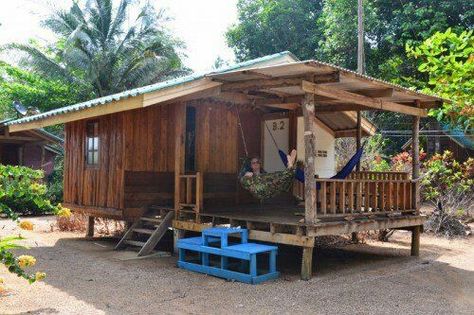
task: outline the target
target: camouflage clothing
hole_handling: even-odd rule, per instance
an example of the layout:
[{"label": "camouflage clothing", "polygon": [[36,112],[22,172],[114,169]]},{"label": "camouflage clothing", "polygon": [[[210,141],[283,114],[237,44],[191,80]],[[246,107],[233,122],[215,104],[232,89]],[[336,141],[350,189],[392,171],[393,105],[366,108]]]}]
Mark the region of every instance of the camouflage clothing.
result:
[{"label": "camouflage clothing", "polygon": [[242,187],[247,190],[255,197],[261,200],[268,199],[273,197],[283,192],[289,191],[292,185],[295,174],[295,169],[286,169],[285,170],[272,173],[265,173],[248,177],[242,176],[240,180]]}]

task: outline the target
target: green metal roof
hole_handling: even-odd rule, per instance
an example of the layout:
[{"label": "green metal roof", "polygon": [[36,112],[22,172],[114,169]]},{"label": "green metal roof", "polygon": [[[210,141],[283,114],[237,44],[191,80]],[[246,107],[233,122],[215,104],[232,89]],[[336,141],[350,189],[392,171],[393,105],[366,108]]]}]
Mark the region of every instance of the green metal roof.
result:
[{"label": "green metal roof", "polygon": [[239,63],[213,71],[208,72],[196,73],[190,75],[177,78],[142,87],[137,88],[111,95],[64,107],[38,114],[17,119],[5,122],[5,125],[10,125],[26,123],[51,117],[67,113],[80,111],[85,109],[102,105],[123,99],[161,90],[167,88],[176,86],[196,80],[201,79],[210,74],[225,73],[225,72],[237,70],[241,68],[255,65],[285,56],[289,56],[295,60],[299,60],[289,51],[285,51],[276,54],[270,55]]}]

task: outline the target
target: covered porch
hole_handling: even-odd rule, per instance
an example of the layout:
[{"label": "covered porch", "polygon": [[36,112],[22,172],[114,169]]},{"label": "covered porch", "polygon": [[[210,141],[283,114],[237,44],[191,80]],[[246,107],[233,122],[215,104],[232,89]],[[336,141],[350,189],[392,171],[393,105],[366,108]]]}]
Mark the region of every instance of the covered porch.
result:
[{"label": "covered porch", "polygon": [[[210,226],[223,224],[248,228],[250,238],[255,240],[299,246],[303,248],[301,275],[303,279],[310,279],[315,236],[355,233],[362,231],[388,229],[404,229],[412,231],[412,255],[417,256],[419,252],[419,237],[425,217],[419,214],[419,118],[427,115],[427,109],[442,105],[442,99],[431,97],[330,65],[314,61],[307,61],[207,75],[212,81],[221,83],[217,92],[205,98],[231,106],[240,104],[274,113],[286,113],[290,117],[304,117],[304,162],[305,184],[295,181],[290,198],[281,198],[274,202],[259,204],[249,204],[238,200],[234,204],[204,205],[210,193],[206,188],[206,172],[186,172],[183,162],[176,164],[174,201],[175,217],[173,224],[177,238],[181,237],[184,230],[199,231]],[[360,170],[360,165],[347,177],[342,179],[328,178],[319,178],[316,171],[317,144],[319,139],[316,125],[325,119],[332,122],[345,115],[354,115],[353,125],[332,131],[339,136],[355,137],[358,149],[362,146],[363,128],[362,111],[392,111],[405,114],[412,124],[413,136],[413,168],[411,174],[399,172],[369,172]],[[290,143],[297,143],[292,139],[290,130]],[[234,176],[234,182],[238,187],[238,181]]]}]

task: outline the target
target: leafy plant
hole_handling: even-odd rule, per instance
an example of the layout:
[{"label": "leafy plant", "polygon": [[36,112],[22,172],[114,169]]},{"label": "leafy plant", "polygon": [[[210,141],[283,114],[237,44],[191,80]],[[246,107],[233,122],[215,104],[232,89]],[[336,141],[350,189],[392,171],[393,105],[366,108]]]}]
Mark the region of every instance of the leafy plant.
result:
[{"label": "leafy plant", "polygon": [[6,165],[0,165],[0,211],[15,219],[21,214],[57,213],[61,207],[52,204],[48,198],[46,185],[41,182],[44,176],[43,170],[35,170],[25,167]]},{"label": "leafy plant", "polygon": [[383,157],[378,156],[377,155],[373,161],[372,161],[370,165],[370,169],[371,171],[380,172],[390,171],[391,169],[390,164],[385,160],[381,158]]},{"label": "leafy plant", "polygon": [[431,110],[430,114],[439,120],[443,120],[448,122],[455,126],[461,126],[466,130],[473,130],[474,126],[474,30],[464,31],[458,34],[449,29],[444,32],[438,32],[417,46],[407,45],[408,56],[414,57],[420,61],[418,68],[420,72],[427,74],[429,81],[420,85],[426,93],[433,93],[449,99],[453,101],[452,103],[445,103],[441,109],[437,109]]},{"label": "leafy plant", "polygon": [[[404,151],[393,156],[391,160],[391,168],[393,171],[404,172],[411,172],[413,163],[413,156],[411,152]],[[419,155],[419,162],[423,161],[426,157],[426,153],[421,148]]]},{"label": "leafy plant", "polygon": [[63,183],[64,161],[64,154],[59,154],[55,157],[54,164],[54,168],[52,172],[48,175],[47,180],[47,195],[48,199],[54,203],[62,202],[63,198]]},{"label": "leafy plant", "polygon": [[453,153],[446,151],[442,154],[437,154],[423,164],[425,172],[422,178],[422,195],[424,199],[432,203],[437,208],[428,223],[429,229],[437,233],[444,233],[448,235],[463,235],[465,231],[465,227],[459,222],[460,215],[469,215],[474,207],[474,159],[470,158],[463,163],[460,163],[453,158]]},{"label": "leafy plant", "polygon": [[27,280],[30,284],[45,278],[45,273],[41,272],[37,272],[34,274],[27,273],[25,270],[25,267],[31,267],[36,263],[36,259],[32,256],[24,255],[17,257],[10,251],[13,249],[27,249],[27,246],[19,245],[17,242],[25,239],[20,236],[7,236],[0,239],[0,262],[6,266],[9,272],[14,273],[20,277],[22,277]]},{"label": "leafy plant", "polygon": [[137,9],[139,13],[135,17],[130,14],[132,5],[138,4],[133,0],[121,0],[116,8],[111,0],[94,0],[81,7],[80,2],[74,1],[69,10],[59,10],[54,12],[43,22],[44,26],[58,36],[58,42],[42,47],[34,42],[27,45],[19,44],[10,45],[10,48],[25,52],[27,57],[23,62],[37,73],[47,78],[58,79],[88,88],[96,98],[157,82],[181,74],[186,71],[182,63],[178,50],[183,44],[169,34],[163,26],[167,19],[163,11],[156,12],[151,4],[146,4]]},{"label": "leafy plant", "polygon": [[12,105],[13,101],[20,101],[23,105],[36,107],[41,111],[45,111],[71,104],[79,102],[92,96],[78,85],[69,83],[67,81],[56,79],[48,79],[45,77],[0,61],[0,118],[11,118],[15,116]]}]

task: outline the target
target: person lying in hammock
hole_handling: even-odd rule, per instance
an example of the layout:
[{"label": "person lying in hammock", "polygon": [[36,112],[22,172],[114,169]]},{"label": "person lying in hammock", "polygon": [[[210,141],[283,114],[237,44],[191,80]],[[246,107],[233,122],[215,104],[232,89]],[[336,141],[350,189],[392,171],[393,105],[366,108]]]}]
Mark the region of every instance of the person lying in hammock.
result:
[{"label": "person lying in hammock", "polygon": [[296,150],[292,150],[290,154],[287,156],[288,162],[286,170],[270,173],[266,173],[261,166],[260,158],[252,158],[250,161],[250,168],[247,162],[245,163],[241,172],[240,180],[242,187],[250,192],[255,197],[262,201],[275,196],[282,192],[289,191],[292,185],[295,174]]}]

